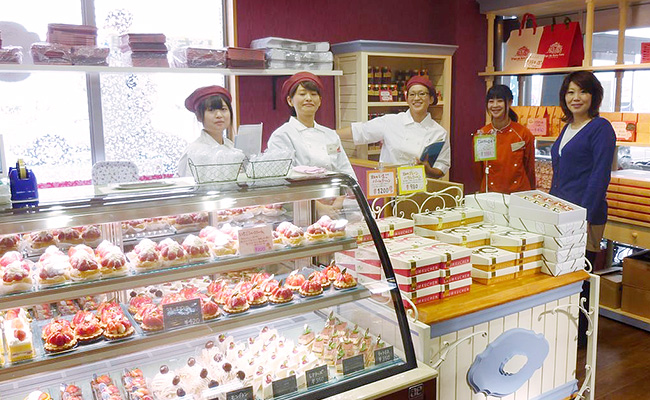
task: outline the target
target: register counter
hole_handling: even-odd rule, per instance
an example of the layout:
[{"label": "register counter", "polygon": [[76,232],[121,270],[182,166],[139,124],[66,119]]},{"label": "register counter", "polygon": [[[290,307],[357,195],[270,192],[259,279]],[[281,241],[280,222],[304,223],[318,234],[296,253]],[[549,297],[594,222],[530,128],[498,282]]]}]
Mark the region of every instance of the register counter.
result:
[{"label": "register counter", "polygon": [[[518,343],[520,336],[509,336],[514,328],[522,328],[542,335],[548,345],[548,354],[543,360],[542,367],[536,370],[527,381],[513,383],[518,390],[502,399],[566,399],[578,390],[576,377],[578,303],[583,281],[589,279],[589,274],[582,271],[556,277],[541,274],[529,276],[489,286],[473,284],[470,293],[460,295],[419,307],[419,320],[410,325],[418,359],[423,360],[438,369],[438,399],[486,399],[485,394],[475,394],[468,383],[468,372],[477,355],[482,353],[500,336],[505,333],[507,347],[535,347],[525,343]],[[474,380],[495,381],[488,375],[499,371],[472,371]],[[517,372],[525,362],[513,358],[511,363],[501,367],[512,373]]]}]

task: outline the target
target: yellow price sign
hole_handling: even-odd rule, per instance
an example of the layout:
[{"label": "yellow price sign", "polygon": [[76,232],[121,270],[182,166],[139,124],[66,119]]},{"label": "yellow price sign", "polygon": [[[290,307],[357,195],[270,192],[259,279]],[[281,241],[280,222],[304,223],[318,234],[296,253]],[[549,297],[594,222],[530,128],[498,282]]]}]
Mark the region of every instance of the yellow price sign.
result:
[{"label": "yellow price sign", "polygon": [[427,185],[425,169],[423,165],[414,166],[398,167],[398,192],[402,195],[425,191]]}]

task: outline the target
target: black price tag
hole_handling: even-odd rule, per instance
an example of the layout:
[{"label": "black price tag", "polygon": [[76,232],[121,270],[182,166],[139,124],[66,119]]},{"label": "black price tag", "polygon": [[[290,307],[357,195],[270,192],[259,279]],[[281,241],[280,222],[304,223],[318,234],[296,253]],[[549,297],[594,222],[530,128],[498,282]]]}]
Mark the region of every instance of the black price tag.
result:
[{"label": "black price tag", "polygon": [[255,399],[252,386],[250,386],[241,389],[229,392],[226,393],[226,400],[255,400]]},{"label": "black price tag", "polygon": [[312,369],[305,372],[306,382],[308,388],[317,385],[327,382],[329,380],[328,371],[328,365],[323,365]]},{"label": "black price tag", "polygon": [[200,298],[189,300],[168,304],[163,304],[163,315],[164,329],[166,330],[181,326],[191,325],[203,322],[203,319],[201,309]]},{"label": "black price tag", "polygon": [[296,376],[292,375],[286,378],[278,380],[272,382],[272,386],[273,396],[276,397],[295,392],[298,390]]},{"label": "black price tag", "polygon": [[360,371],[364,369],[364,358],[363,354],[359,354],[359,355],[348,358],[342,360],[343,372],[344,376],[354,372]]},{"label": "black price tag", "polygon": [[394,357],[394,352],[393,345],[389,347],[382,348],[374,351],[375,361],[375,365],[379,365],[388,362],[392,361]]}]

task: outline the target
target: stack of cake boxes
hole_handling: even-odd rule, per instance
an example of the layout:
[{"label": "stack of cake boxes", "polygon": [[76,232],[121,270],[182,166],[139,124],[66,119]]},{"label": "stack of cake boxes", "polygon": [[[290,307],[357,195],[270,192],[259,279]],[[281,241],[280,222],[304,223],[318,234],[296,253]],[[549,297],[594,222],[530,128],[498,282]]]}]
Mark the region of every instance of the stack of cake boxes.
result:
[{"label": "stack of cake boxes", "polygon": [[528,191],[512,194],[510,200],[510,224],[515,228],[542,235],[544,243],[542,272],[555,276],[572,272],[583,268],[585,264],[584,257],[586,246],[587,234],[586,209],[539,191]]}]

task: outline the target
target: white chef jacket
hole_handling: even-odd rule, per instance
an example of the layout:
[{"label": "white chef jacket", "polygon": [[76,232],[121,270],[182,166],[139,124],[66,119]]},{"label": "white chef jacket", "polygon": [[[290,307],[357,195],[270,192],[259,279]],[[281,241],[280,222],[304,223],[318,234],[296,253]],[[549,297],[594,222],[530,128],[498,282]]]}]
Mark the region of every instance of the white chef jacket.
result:
[{"label": "white chef jacket", "polygon": [[387,114],[369,121],[351,124],[354,144],[364,144],[383,141],[380,157],[380,162],[388,164],[409,164],[420,157],[425,147],[434,142],[445,141],[438,158],[431,167],[439,169],[446,174],[450,166],[450,150],[448,133],[428,114],[421,123],[414,122],[410,110],[396,114]]},{"label": "white chef jacket", "polygon": [[333,130],[315,123],[313,128],[307,127],[294,117],[291,117],[288,122],[276,129],[272,134],[268,142],[268,149],[289,150],[294,151],[293,166],[314,166],[324,168],[328,170],[347,174],[356,180],[356,177],[348,158],[341,144],[338,134]]},{"label": "white chef jacket", "polygon": [[215,151],[221,147],[225,147],[230,149],[234,149],[234,143],[229,139],[224,137],[224,143],[223,145],[218,142],[204,130],[202,130],[200,136],[193,142],[188,145],[181,157],[178,163],[177,172],[179,177],[191,176],[191,171],[187,160],[192,158],[192,156],[198,152],[205,152],[205,147],[213,147]]}]

